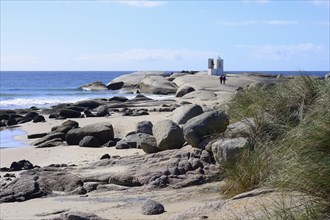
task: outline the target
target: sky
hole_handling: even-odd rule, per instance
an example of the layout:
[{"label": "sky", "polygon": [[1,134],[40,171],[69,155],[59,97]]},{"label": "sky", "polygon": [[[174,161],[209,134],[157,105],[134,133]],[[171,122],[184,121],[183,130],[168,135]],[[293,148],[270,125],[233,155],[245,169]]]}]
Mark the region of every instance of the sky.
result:
[{"label": "sky", "polygon": [[15,70],[19,71],[42,70],[47,71],[64,70],[91,71],[96,70],[107,71],[154,70],[207,70],[207,59],[221,57],[224,61],[224,71],[330,71],[330,27],[329,22],[330,5],[329,0],[255,0],[211,1],[115,1],[103,0],[67,1],[47,0],[29,1],[1,0],[1,71]]}]

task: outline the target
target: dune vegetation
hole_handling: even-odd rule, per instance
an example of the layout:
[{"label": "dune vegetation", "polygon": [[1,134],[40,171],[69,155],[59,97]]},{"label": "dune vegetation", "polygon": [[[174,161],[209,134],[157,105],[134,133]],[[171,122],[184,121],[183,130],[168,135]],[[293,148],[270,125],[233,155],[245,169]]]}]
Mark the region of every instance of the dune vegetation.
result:
[{"label": "dune vegetation", "polygon": [[261,187],[275,188],[283,192],[297,193],[306,198],[299,208],[304,212],[298,212],[279,208],[272,214],[268,213],[269,219],[326,219],[330,217],[330,81],[321,80],[307,76],[300,76],[286,82],[272,85],[258,85],[238,92],[229,106],[229,113],[232,122],[241,121],[249,117],[249,140],[252,146],[241,153],[239,158],[233,163],[224,164],[222,168],[226,183],[221,188],[221,192],[229,197],[244,192]]}]

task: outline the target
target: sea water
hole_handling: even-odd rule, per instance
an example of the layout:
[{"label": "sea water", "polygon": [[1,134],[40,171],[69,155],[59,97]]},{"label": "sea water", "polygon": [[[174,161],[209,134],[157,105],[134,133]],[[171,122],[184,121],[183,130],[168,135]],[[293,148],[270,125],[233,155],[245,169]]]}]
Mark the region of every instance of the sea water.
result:
[{"label": "sea water", "polygon": [[130,73],[132,71],[107,71],[109,72],[101,71],[0,71],[0,77],[1,81],[0,86],[0,109],[6,109],[29,108],[33,106],[41,108],[46,108],[61,103],[74,102],[86,99],[101,98],[109,98],[113,96],[118,92],[115,91],[86,91],[78,88],[81,86],[96,81],[100,81],[106,84],[110,82],[113,79],[124,74]]}]

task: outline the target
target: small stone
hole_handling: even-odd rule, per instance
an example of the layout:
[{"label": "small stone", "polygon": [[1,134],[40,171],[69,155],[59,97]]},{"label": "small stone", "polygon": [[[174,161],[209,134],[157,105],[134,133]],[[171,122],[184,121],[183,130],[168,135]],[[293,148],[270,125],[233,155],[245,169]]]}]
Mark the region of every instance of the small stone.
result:
[{"label": "small stone", "polygon": [[143,203],[142,210],[142,214],[145,215],[153,215],[162,214],[165,210],[164,211],[164,206],[160,203],[150,199],[148,199]]},{"label": "small stone", "polygon": [[108,154],[104,154],[100,159],[101,160],[106,159],[110,159],[112,157]]}]

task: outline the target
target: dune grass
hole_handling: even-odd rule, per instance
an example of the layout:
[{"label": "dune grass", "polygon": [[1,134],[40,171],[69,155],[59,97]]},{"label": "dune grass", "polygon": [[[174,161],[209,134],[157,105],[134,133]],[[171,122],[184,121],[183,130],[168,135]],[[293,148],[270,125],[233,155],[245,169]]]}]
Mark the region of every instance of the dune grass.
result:
[{"label": "dune grass", "polygon": [[330,83],[306,76],[299,76],[287,82],[265,87],[260,86],[244,90],[237,94],[230,105],[229,114],[233,121],[238,121],[247,118],[254,118],[254,123],[251,127],[249,137],[252,144],[252,150],[247,150],[242,153],[238,161],[234,164],[224,164],[223,169],[226,180],[226,184],[221,188],[221,192],[230,196],[262,186],[275,187],[284,191],[296,191],[312,198],[314,207],[317,212],[314,216],[330,216]]}]

